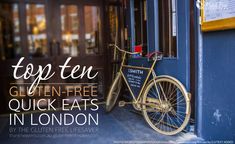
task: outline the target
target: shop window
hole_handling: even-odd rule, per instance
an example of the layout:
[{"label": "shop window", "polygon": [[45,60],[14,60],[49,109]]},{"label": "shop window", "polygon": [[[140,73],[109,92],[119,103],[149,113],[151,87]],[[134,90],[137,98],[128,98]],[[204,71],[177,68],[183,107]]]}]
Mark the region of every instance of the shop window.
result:
[{"label": "shop window", "polygon": [[85,51],[87,55],[99,54],[99,48],[100,34],[101,30],[100,17],[100,11],[99,7],[93,6],[86,6],[84,7],[85,21],[85,45],[86,51]]},{"label": "shop window", "polygon": [[73,56],[78,56],[79,52],[79,28],[78,13],[78,9],[76,5],[61,5],[60,9],[61,13],[61,23],[62,41],[62,50],[63,54]]},{"label": "shop window", "polygon": [[0,59],[3,60],[8,59],[12,59],[18,57],[20,57],[22,54],[22,48],[20,42],[21,40],[20,35],[20,31],[19,12],[19,8],[17,4],[13,4],[1,3],[0,6]]},{"label": "shop window", "polygon": [[[135,46],[141,46],[142,48],[142,54],[145,55],[147,54],[147,13],[146,4],[146,0],[134,0],[134,9],[135,29]],[[137,51],[139,51],[138,49]]]},{"label": "shop window", "polygon": [[[121,30],[123,27],[123,26],[120,19],[121,15],[120,17],[120,10],[117,5],[109,5],[108,8],[108,26],[109,30],[107,39],[108,37],[109,39],[108,38],[109,43],[113,43],[114,45],[114,43],[121,47],[122,47],[121,41],[122,42],[121,36],[122,36]],[[121,58],[121,54],[120,53],[116,53],[115,49],[111,49],[111,53],[113,60],[117,61],[118,60]]]},{"label": "shop window", "polygon": [[176,57],[177,55],[177,26],[176,7],[176,0],[161,0],[157,1],[159,2],[159,47],[161,52],[163,52],[165,58],[166,57]]},{"label": "shop window", "polygon": [[118,31],[118,27],[121,25],[119,25],[118,14],[118,10],[117,6],[109,6],[108,8],[109,22],[108,20],[109,24],[108,22],[109,26],[109,39],[110,43],[117,43],[118,41],[118,35],[119,37],[118,33],[119,35]]},{"label": "shop window", "polygon": [[26,5],[27,21],[27,34],[29,52],[30,56],[37,57],[41,57],[46,56],[48,52],[47,47],[47,42],[46,25],[45,6],[46,5],[38,4],[28,4]]}]

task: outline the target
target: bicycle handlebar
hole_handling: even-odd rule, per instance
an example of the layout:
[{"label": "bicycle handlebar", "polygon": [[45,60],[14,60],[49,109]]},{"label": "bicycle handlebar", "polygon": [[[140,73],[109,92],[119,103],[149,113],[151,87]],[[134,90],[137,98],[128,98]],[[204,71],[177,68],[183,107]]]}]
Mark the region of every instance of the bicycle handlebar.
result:
[{"label": "bicycle handlebar", "polygon": [[150,53],[145,56],[148,58],[150,58],[156,55],[158,57],[162,57],[163,55],[163,53],[158,51],[156,51],[151,53]]},{"label": "bicycle handlebar", "polygon": [[126,53],[131,55],[140,54],[140,52],[132,52],[126,51],[118,47],[117,45],[113,44],[109,44],[110,47],[114,46],[112,47],[114,47],[121,52]]},{"label": "bicycle handlebar", "polygon": [[[163,55],[163,53],[161,52],[156,51],[151,53],[150,53],[145,56],[149,59],[155,57],[158,59],[162,59]],[[116,48],[118,51],[132,55],[138,54],[142,54],[139,52],[130,52],[122,49],[117,46],[118,45],[113,44],[109,44],[110,47],[112,47],[112,46]]]}]

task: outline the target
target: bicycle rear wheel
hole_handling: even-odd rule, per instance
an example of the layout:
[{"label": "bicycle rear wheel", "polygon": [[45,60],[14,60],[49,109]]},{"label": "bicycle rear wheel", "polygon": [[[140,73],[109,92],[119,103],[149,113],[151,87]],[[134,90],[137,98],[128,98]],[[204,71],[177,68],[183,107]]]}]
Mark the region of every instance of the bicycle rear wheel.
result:
[{"label": "bicycle rear wheel", "polygon": [[112,110],[114,107],[116,103],[121,90],[122,84],[122,82],[121,73],[117,73],[117,74],[113,82],[108,94],[106,101],[106,112],[108,112],[112,111]]},{"label": "bicycle rear wheel", "polygon": [[161,76],[151,81],[150,82],[147,86],[143,95],[143,102],[142,111],[145,119],[150,126],[156,131],[162,134],[167,135],[174,135],[180,132],[185,128],[189,121],[191,111],[190,106],[190,100],[188,96],[188,94],[183,85],[176,79],[172,77],[166,76]]}]

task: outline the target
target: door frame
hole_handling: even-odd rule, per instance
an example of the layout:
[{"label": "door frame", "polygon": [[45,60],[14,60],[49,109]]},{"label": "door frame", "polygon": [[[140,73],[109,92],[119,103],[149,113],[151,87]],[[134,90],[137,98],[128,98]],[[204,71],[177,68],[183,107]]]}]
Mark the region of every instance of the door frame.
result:
[{"label": "door frame", "polygon": [[[190,5],[192,1],[184,0],[176,0],[176,8],[177,30],[177,57],[163,57],[163,59],[156,64],[156,69],[157,75],[170,75],[178,79],[184,85],[186,89],[189,93],[193,92],[193,96],[194,98],[195,80],[195,70],[194,72],[195,64],[194,57],[189,57],[195,54],[193,45],[196,43],[191,43],[195,40],[191,37],[194,32],[189,29],[194,26],[191,24],[190,19],[194,18],[190,12],[191,8]],[[148,52],[159,51],[159,24],[158,26],[159,21],[158,16],[159,14],[158,9],[159,5],[158,4],[158,0],[147,0],[147,16],[148,44]],[[130,29],[131,37],[134,32],[134,28],[133,24],[134,20],[133,14],[133,0],[129,0],[130,4],[130,9],[132,12],[130,12],[130,25],[131,25]],[[131,59],[131,63],[141,65],[149,65],[146,58],[137,58]],[[191,101],[193,108],[195,105],[195,100]],[[134,38],[132,38],[132,45],[134,42]],[[195,114],[193,111],[193,115]],[[133,44],[132,47],[133,49]]]}]

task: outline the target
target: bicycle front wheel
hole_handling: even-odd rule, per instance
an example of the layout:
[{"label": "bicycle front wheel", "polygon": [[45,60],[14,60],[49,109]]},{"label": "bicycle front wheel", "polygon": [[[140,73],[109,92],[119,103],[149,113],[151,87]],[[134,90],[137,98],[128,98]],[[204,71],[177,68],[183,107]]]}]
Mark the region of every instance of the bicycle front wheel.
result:
[{"label": "bicycle front wheel", "polygon": [[121,73],[117,73],[117,74],[113,82],[108,94],[106,101],[106,112],[108,112],[112,111],[112,110],[114,107],[117,101],[118,97],[120,93],[122,84]]},{"label": "bicycle front wheel", "polygon": [[172,77],[168,76],[160,76],[150,82],[147,86],[143,95],[143,102],[142,111],[145,119],[150,126],[156,131],[162,134],[167,135],[174,135],[182,131],[186,126],[189,121],[190,115],[190,100],[184,86],[176,79]]}]

